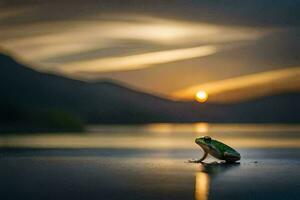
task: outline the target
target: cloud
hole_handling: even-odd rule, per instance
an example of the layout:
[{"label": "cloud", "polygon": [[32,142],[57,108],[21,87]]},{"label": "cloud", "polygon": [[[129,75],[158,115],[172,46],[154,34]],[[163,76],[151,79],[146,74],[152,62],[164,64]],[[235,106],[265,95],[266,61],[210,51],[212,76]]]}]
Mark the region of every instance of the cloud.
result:
[{"label": "cloud", "polygon": [[198,57],[202,57],[210,55],[216,53],[218,50],[216,46],[202,46],[198,47],[179,49],[163,51],[160,51],[142,54],[120,57],[102,58],[93,60],[77,62],[65,64],[61,66],[61,70],[66,73],[87,72],[93,73],[94,72],[120,71],[127,70],[131,70],[140,69],[148,67],[152,65],[165,63],[178,61]]},{"label": "cloud", "polygon": [[[30,63],[37,63],[41,66],[48,66],[45,70],[69,72],[90,70],[93,72],[128,70],[148,67],[157,64],[198,57],[216,52],[216,47],[211,47],[216,45],[221,46],[239,42],[254,41],[261,37],[269,32],[269,30],[249,28],[245,27],[232,27],[192,22],[139,15],[120,14],[119,16],[113,15],[101,16],[95,20],[85,21],[84,20],[35,23],[27,25],[18,25],[6,27],[1,34],[0,45],[25,60],[30,61]],[[96,55],[88,60],[75,59],[71,62],[63,62],[63,59],[56,60],[56,58],[70,57],[75,54],[118,46],[124,41],[132,41],[132,43],[141,43],[141,52],[150,52],[140,55],[135,55],[136,53],[130,51],[130,43],[128,43],[128,57],[122,57],[116,52],[111,51],[111,54],[100,58]],[[157,46],[155,52],[148,47],[154,44]],[[153,56],[158,56],[157,61],[153,61]],[[194,46],[208,46],[199,48]],[[171,53],[178,58],[172,57]],[[169,48],[169,52],[164,50]],[[183,54],[181,57],[178,52]]]},{"label": "cloud", "polygon": [[255,98],[261,96],[265,96],[288,91],[295,91],[300,89],[300,67],[294,67],[292,68],[282,69],[242,76],[203,84],[197,85],[180,90],[173,93],[172,97],[176,99],[187,100],[193,100],[197,91],[202,90],[206,91],[208,93],[210,102],[229,103]]},{"label": "cloud", "polygon": [[3,20],[15,17],[17,17],[25,13],[33,10],[33,8],[29,7],[12,7],[8,8],[0,8],[0,20]]},{"label": "cloud", "polygon": [[[73,78],[90,81],[96,81],[102,78],[116,79],[143,90],[167,95],[181,88],[222,79],[228,79],[233,77],[293,66],[299,66],[300,62],[299,53],[299,14],[297,10],[300,4],[299,0],[274,1],[268,0],[240,1],[230,5],[227,0],[222,0],[214,2],[210,0],[188,1],[184,0],[174,1],[144,1],[140,4],[130,0],[124,4],[117,0],[105,1],[88,1],[74,0],[71,5],[68,0],[50,1],[45,3],[41,1],[3,0],[0,4],[0,48],[7,50],[20,61],[37,70],[61,74]],[[206,54],[204,48],[209,47],[215,49]],[[268,8],[268,12],[262,12],[262,8]],[[210,101],[214,98],[211,94]]]}]

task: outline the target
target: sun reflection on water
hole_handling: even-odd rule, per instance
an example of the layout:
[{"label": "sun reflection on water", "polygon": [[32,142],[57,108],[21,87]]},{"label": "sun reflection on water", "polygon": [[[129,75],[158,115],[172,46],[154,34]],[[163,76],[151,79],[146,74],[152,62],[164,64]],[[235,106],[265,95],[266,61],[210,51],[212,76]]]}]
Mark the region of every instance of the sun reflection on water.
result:
[{"label": "sun reflection on water", "polygon": [[208,174],[203,172],[198,172],[196,173],[195,190],[195,199],[198,200],[207,200],[208,198],[210,186],[210,178]]},{"label": "sun reflection on water", "polygon": [[195,126],[195,131],[198,133],[207,133],[208,131],[208,123],[195,123],[194,128]]},{"label": "sun reflection on water", "polygon": [[88,130],[84,133],[70,133],[66,134],[58,133],[47,133],[24,134],[20,135],[12,134],[5,134],[0,136],[0,147],[45,148],[111,148],[120,149],[120,148],[135,149],[198,149],[198,147],[194,142],[195,138],[200,136],[207,135],[217,139],[222,142],[236,148],[296,148],[300,147],[300,125],[256,125],[214,124],[202,123],[184,124],[170,124],[166,123],[160,124],[151,124],[139,126],[101,126],[97,128],[93,127],[90,131]]}]

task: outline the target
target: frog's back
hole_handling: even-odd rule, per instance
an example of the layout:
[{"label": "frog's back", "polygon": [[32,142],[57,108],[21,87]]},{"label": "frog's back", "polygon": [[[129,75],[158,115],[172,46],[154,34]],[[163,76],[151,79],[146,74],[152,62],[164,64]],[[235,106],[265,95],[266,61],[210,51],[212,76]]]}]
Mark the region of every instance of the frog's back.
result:
[{"label": "frog's back", "polygon": [[227,152],[238,153],[236,150],[225,144],[221,142],[216,140],[212,140],[213,145],[217,147],[221,152],[222,153]]}]

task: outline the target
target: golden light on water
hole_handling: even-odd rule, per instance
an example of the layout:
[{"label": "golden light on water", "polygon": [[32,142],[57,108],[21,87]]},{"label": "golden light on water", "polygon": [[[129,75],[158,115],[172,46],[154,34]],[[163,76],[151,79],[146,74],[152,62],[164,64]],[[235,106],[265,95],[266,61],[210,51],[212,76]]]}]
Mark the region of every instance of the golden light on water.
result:
[{"label": "golden light on water", "polygon": [[196,100],[201,103],[203,103],[207,101],[208,97],[208,96],[207,92],[206,92],[202,90],[201,90],[197,92],[195,96]]},{"label": "golden light on water", "polygon": [[208,123],[206,123],[200,122],[202,123],[197,123],[194,125],[196,133],[202,133],[200,134],[204,133],[207,133],[208,131]]},{"label": "golden light on water", "polygon": [[196,176],[195,189],[195,199],[198,200],[207,200],[208,198],[210,183],[210,179],[209,175],[203,172],[197,172]]},{"label": "golden light on water", "polygon": [[300,125],[269,125],[263,124],[259,125],[223,124],[215,124],[197,123],[195,124],[152,124],[145,126],[100,126],[88,129],[86,134],[71,133],[67,134],[54,133],[48,134],[32,134],[16,135],[12,134],[0,136],[0,148],[7,148],[11,147],[16,148],[90,148],[131,149],[190,149],[199,150],[197,145],[194,144],[195,137],[202,135],[209,135],[227,144],[236,148],[300,148],[300,141],[299,137],[300,129]]}]

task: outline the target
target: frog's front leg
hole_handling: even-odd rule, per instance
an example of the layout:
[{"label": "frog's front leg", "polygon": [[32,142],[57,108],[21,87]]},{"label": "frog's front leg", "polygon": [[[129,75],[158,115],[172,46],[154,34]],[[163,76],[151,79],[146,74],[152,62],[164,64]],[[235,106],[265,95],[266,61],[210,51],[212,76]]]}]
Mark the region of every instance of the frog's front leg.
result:
[{"label": "frog's front leg", "polygon": [[199,159],[194,159],[187,161],[190,163],[200,163],[207,157],[208,153],[209,152],[204,151],[203,157]]}]

